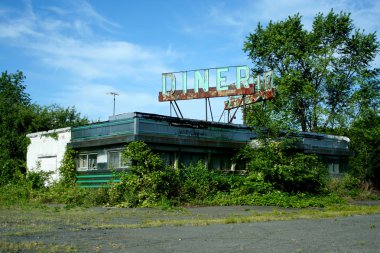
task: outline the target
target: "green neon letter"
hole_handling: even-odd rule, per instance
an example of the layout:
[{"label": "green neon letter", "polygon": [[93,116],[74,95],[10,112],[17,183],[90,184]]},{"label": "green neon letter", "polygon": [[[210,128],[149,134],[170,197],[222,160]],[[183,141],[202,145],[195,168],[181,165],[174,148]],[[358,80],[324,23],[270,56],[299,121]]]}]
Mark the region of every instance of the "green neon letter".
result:
[{"label": "green neon letter", "polygon": [[176,87],[176,82],[175,75],[172,73],[164,73],[166,74],[162,74],[162,94],[167,94],[167,85],[166,81],[168,77],[170,77],[171,83],[171,91],[174,91]]},{"label": "green neon letter", "polygon": [[229,90],[227,89],[229,88],[225,85],[226,86],[222,86],[222,82],[226,83],[227,81],[227,79],[224,75],[222,78],[221,73],[224,72],[228,72],[229,69],[227,68],[219,68],[217,69],[216,70],[216,85],[217,91]]},{"label": "green neon letter", "polygon": [[166,94],[166,75],[164,74],[162,74],[162,94]]},{"label": "green neon letter", "polygon": [[166,83],[166,78],[169,77],[170,77],[171,83],[171,92],[174,92],[176,89],[176,78],[174,74],[172,73],[165,73],[167,74],[162,74],[162,92],[163,94],[167,94]]},{"label": "green neon letter", "polygon": [[260,75],[257,75],[257,77],[256,90],[260,91],[262,88],[261,83],[261,79]]},{"label": "green neon letter", "polygon": [[203,79],[202,76],[200,72],[199,71],[195,71],[194,74],[194,91],[197,92],[199,91],[199,86],[202,86],[204,92],[208,92],[209,90],[209,70],[204,70],[204,75]]},{"label": "green neon letter", "polygon": [[[240,67],[236,67],[236,87],[244,88],[248,88],[249,86],[248,80],[249,78],[249,71],[250,71],[248,67],[246,66],[238,66]],[[244,77],[242,77],[242,69],[244,72]]]},{"label": "green neon letter", "polygon": [[182,73],[182,90],[184,94],[187,93],[187,72],[185,71],[183,72]]},{"label": "green neon letter", "polygon": [[273,86],[273,71],[269,71],[265,73],[264,76],[265,89],[271,89]]}]

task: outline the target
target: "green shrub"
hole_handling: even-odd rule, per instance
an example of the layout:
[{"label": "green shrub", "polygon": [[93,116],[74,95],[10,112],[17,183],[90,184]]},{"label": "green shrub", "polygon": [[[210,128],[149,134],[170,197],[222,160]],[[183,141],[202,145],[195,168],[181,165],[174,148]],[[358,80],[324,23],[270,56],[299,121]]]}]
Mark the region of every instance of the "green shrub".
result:
[{"label": "green shrub", "polygon": [[164,166],[162,161],[159,155],[152,152],[146,144],[142,142],[130,142],[123,152],[123,159],[131,161],[132,165],[130,170],[121,174],[121,182],[113,186],[123,193],[115,194],[115,190],[113,190],[113,197],[123,201],[123,206],[131,207],[138,206],[156,206],[160,203],[166,203],[173,199],[177,199],[180,187],[179,175],[179,171]]},{"label": "green shrub", "polygon": [[57,183],[49,187],[49,189],[45,191],[34,191],[31,201],[47,204],[48,203],[60,204],[64,204],[70,206],[86,206],[84,207],[110,205],[110,199],[109,188],[105,188],[91,189],[93,188],[86,189],[80,188],[74,185],[66,185],[61,183]]},{"label": "green shrub", "polygon": [[252,172],[251,172],[240,181],[240,185],[235,185],[235,191],[239,191],[238,192],[243,195],[246,195],[254,193],[265,193],[270,192],[273,190],[273,186],[271,183],[265,182],[264,178],[264,174],[260,172],[256,172],[254,171]]},{"label": "green shrub", "polygon": [[1,186],[0,189],[0,205],[5,206],[17,204],[17,205],[24,204],[29,202],[30,193],[30,189],[28,186],[20,184],[19,185],[15,184],[6,184],[8,185]]},{"label": "green shrub", "polygon": [[76,164],[75,159],[77,155],[77,151],[69,147],[67,147],[62,161],[59,170],[61,178],[61,182],[66,185],[74,185],[76,181]]},{"label": "green shrub", "polygon": [[31,188],[34,189],[38,190],[39,189],[45,189],[49,182],[50,174],[51,176],[52,172],[38,171],[28,171],[26,175],[26,179],[30,185]]},{"label": "green shrub", "polygon": [[136,141],[128,144],[124,150],[122,155],[124,160],[129,161],[132,163],[131,171],[132,173],[141,175],[147,173],[154,171],[159,171],[164,169],[163,163],[159,155],[152,152],[150,148],[144,142],[140,141]]},{"label": "green shrub", "polygon": [[329,195],[324,191],[326,171],[315,156],[293,153],[280,145],[282,143],[269,143],[269,145],[259,149],[245,148],[239,155],[246,152],[243,157],[248,160],[248,175],[229,175],[216,171],[210,170],[200,161],[194,166],[185,167],[181,170],[164,166],[159,156],[151,151],[145,143],[139,142],[131,142],[123,152],[123,158],[132,162],[130,169],[120,174],[121,183],[113,183],[110,187],[95,189],[86,189],[78,188],[75,184],[75,152],[71,150],[66,151],[66,160],[62,164],[61,169],[65,174],[61,181],[48,186],[44,185],[49,174],[42,172],[30,172],[25,175],[19,172],[15,175],[18,179],[0,188],[0,200],[2,205],[7,205],[31,203],[60,203],[69,206],[85,206],[114,205],[124,207],[154,207],[158,206],[166,208],[175,205],[269,205],[285,207],[319,207],[344,203],[341,197],[350,196],[364,196],[361,189],[362,183],[357,178],[347,175],[338,181],[330,180],[328,187],[333,194]]},{"label": "green shrub", "polygon": [[1,153],[0,156],[0,186],[8,184],[12,182],[16,182],[17,183],[18,178],[20,174],[25,174],[26,168],[26,164],[24,160],[18,159],[1,159]]},{"label": "green shrub", "polygon": [[379,199],[378,195],[371,184],[372,183],[366,182],[362,182],[361,180],[350,174],[346,174],[341,178],[331,178],[327,185],[329,191],[334,193],[341,197],[349,199],[359,199],[357,200],[366,199]]},{"label": "green shrub", "polygon": [[317,194],[322,192],[324,190],[327,178],[327,168],[321,163],[316,155],[311,155],[300,153],[295,153],[285,142],[270,142],[261,144],[259,147],[253,148],[248,146],[243,149],[242,150],[235,159],[247,159],[248,171],[258,173],[263,176],[263,181],[272,185],[275,189],[287,192],[304,192]]},{"label": "green shrub", "polygon": [[211,198],[206,199],[203,203],[205,205],[243,205],[266,206],[292,207],[296,208],[315,207],[322,207],[346,203],[343,199],[333,194],[329,195],[315,195],[300,193],[296,194],[292,194],[280,191],[274,191],[266,193],[261,194],[256,192],[249,194],[241,194],[240,191],[233,191],[230,193],[224,193],[220,192]]},{"label": "green shrub", "polygon": [[203,161],[199,161],[194,167],[192,164],[188,167],[183,169],[182,180],[182,190],[181,188],[182,195],[182,199],[186,201],[196,200],[204,200],[207,196],[212,195],[217,191],[218,181],[214,180],[215,178],[212,171],[208,170],[204,165]]}]

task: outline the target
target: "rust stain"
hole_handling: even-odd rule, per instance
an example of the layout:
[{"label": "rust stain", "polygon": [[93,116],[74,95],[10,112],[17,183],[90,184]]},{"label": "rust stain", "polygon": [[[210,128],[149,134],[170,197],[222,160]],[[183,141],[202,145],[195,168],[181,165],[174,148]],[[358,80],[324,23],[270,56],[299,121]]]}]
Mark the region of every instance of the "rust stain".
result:
[{"label": "rust stain", "polygon": [[[257,93],[246,94],[242,94],[247,96],[245,96],[244,104],[250,104],[261,101],[266,100],[273,99],[275,95],[275,90],[276,89],[272,88],[271,89],[255,92]],[[242,104],[243,96],[242,97],[234,98],[231,97],[229,100],[225,101],[225,104],[224,109],[226,110],[230,110],[234,108],[240,107],[243,103]]]},{"label": "rust stain", "polygon": [[169,92],[166,94],[159,92],[159,102],[170,101],[181,100],[198,99],[205,98],[220,97],[255,94],[255,89],[254,84],[249,84],[249,87],[245,88],[237,88],[235,84],[228,85],[228,90],[217,90],[216,87],[210,87],[208,91],[205,91],[201,88],[199,88],[198,92],[195,92],[194,89],[188,89],[186,94],[181,91],[183,90],[177,90],[173,92]]}]

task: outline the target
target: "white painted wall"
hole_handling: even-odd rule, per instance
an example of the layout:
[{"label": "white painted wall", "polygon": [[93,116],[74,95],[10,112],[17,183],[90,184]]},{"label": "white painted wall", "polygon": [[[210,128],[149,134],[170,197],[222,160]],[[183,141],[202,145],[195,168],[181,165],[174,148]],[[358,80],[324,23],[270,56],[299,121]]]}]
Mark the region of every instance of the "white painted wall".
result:
[{"label": "white painted wall", "polygon": [[[28,134],[27,136],[31,141],[28,147],[27,154],[27,166],[29,170],[34,171],[38,171],[40,170],[48,172],[53,172],[51,177],[54,181],[58,180],[59,176],[58,168],[60,167],[65,151],[68,142],[70,142],[71,136],[71,129],[69,126],[68,128],[64,128]],[[50,134],[57,133],[57,138],[53,138]]]}]

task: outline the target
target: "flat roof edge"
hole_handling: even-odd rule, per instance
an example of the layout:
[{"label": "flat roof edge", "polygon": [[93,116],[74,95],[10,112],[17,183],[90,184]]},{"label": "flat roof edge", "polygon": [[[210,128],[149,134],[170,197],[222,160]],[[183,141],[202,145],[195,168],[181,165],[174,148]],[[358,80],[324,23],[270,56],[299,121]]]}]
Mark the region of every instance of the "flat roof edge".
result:
[{"label": "flat roof edge", "polygon": [[66,127],[64,128],[52,129],[52,130],[37,132],[27,134],[26,136],[30,138],[36,137],[44,135],[47,135],[55,133],[60,133],[69,132],[71,131],[71,127]]}]

